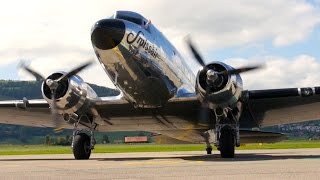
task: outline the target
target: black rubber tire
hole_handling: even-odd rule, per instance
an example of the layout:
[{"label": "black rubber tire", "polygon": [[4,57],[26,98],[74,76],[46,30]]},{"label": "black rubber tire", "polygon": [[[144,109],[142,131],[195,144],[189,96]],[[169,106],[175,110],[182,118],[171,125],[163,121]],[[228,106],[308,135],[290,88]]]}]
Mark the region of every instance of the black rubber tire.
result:
[{"label": "black rubber tire", "polygon": [[81,134],[76,135],[74,139],[73,148],[73,152],[75,159],[79,160],[88,159],[90,159],[89,158],[91,154],[90,142],[90,138],[87,134],[83,133],[79,133]]},{"label": "black rubber tire", "polygon": [[212,154],[212,147],[208,147],[207,146],[206,151],[208,155]]},{"label": "black rubber tire", "polygon": [[234,129],[233,131],[230,127],[226,127],[220,130],[221,133],[219,141],[219,146],[220,154],[222,158],[234,158],[235,152],[235,134]]}]

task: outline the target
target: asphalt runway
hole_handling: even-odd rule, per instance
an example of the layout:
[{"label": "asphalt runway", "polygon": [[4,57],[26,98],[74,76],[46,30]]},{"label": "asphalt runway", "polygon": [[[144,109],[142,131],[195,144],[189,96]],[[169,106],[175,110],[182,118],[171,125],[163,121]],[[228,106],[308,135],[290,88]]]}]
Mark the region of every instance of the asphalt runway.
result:
[{"label": "asphalt runway", "polygon": [[0,172],[0,179],[78,179],[153,179],[234,179],[309,179],[320,179],[320,149],[293,149],[289,150],[246,150],[236,151],[236,158],[232,159],[221,159],[217,153],[212,155],[203,155],[205,152],[172,152],[150,153],[124,153],[92,154],[91,160],[74,160],[72,154],[68,155],[36,155],[0,156],[0,161],[1,165]]}]

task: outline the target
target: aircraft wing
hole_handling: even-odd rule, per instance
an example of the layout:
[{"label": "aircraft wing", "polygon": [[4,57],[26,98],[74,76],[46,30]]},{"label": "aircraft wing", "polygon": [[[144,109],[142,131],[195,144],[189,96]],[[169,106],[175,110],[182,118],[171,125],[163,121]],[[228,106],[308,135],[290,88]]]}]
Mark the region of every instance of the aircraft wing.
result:
[{"label": "aircraft wing", "polygon": [[[302,122],[320,119],[320,113],[318,109],[320,108],[320,87],[316,87],[312,88],[292,88],[280,89],[258,90],[243,91],[242,99],[243,105],[243,111],[240,120],[240,128],[245,128],[264,127],[268,126],[293,123]],[[151,109],[139,110],[134,109],[130,104],[124,104],[112,105],[108,104],[99,106],[97,108],[102,117],[109,119],[111,123],[115,119],[123,119],[129,120],[128,117],[132,119],[135,118],[140,121],[140,124],[158,123],[162,123],[168,126],[172,126],[177,129],[188,129],[187,124],[183,125],[183,120],[194,125],[193,128],[198,129],[202,129],[201,125],[206,124],[210,116],[214,116],[214,114],[201,106],[201,102],[195,97],[183,97],[171,99],[165,107],[160,109],[155,110]],[[145,116],[145,121],[141,120],[140,116]],[[152,121],[151,119],[157,119],[157,121]],[[157,118],[160,114],[161,118]]]},{"label": "aircraft wing", "polygon": [[[191,129],[195,126],[189,126],[183,122],[186,120],[189,122],[194,121],[201,104],[196,97],[186,98],[175,98],[171,100],[165,108],[157,109],[137,109],[130,103],[120,96],[115,96],[111,97],[106,97],[94,99],[92,100],[93,108],[97,114],[97,123],[100,125],[106,125],[106,130],[117,130],[117,128],[123,130],[132,130],[133,126],[137,127],[137,124],[144,125],[145,127],[150,126],[150,129],[173,129],[186,128]],[[24,100],[18,100],[0,101],[0,123],[31,126],[38,127],[53,127],[53,125],[49,104],[44,99],[32,100],[22,99]],[[60,124],[68,126],[65,128],[73,128],[66,125],[68,124],[64,122]],[[174,126],[175,122],[178,127]],[[64,121],[61,118],[60,121]]]},{"label": "aircraft wing", "polygon": [[[0,123],[7,124],[21,125],[37,127],[54,127],[54,124],[52,120],[51,114],[50,107],[46,100],[42,99],[37,99],[29,100],[25,98],[22,100],[14,100],[0,101]],[[99,106],[109,104],[117,105],[118,104],[128,104],[128,102],[124,100],[119,98],[117,95],[113,97],[108,97],[98,98],[93,101],[96,102],[96,106]],[[64,128],[74,128],[68,124],[61,119],[57,119],[60,121]]]},{"label": "aircraft wing", "polygon": [[[166,129],[204,129],[207,127],[204,125],[208,120],[209,116],[214,116],[201,106],[201,104],[197,97],[183,97],[171,99],[164,108],[156,109],[135,109],[132,104],[121,98],[117,97],[107,97],[94,100],[94,108],[101,119],[96,123],[107,126],[99,130],[122,130],[127,128],[132,131],[137,125],[144,126],[144,129],[154,130],[159,132]],[[262,127],[283,124],[301,122],[320,119],[320,114],[319,110],[320,104],[320,95],[317,95],[320,88],[313,89],[299,88],[292,88],[288,89],[259,90],[249,91],[244,91],[242,98],[244,109],[240,121],[240,128]],[[22,125],[40,127],[53,127],[53,123],[51,119],[49,104],[44,99],[36,100],[29,100],[25,99],[18,101],[0,101],[0,123]],[[73,128],[66,123],[62,124],[66,124],[66,128]]]},{"label": "aircraft wing", "polygon": [[29,100],[26,99],[22,100],[18,100],[0,101],[0,123],[9,124],[21,125],[39,127],[53,127],[52,121],[51,119],[49,105],[44,99],[34,100]]},{"label": "aircraft wing", "polygon": [[307,121],[316,120],[320,119],[320,110],[319,112],[320,104],[320,87],[315,87],[313,88],[295,88],[279,89],[261,90],[245,91],[243,92],[244,110],[240,120],[242,126],[254,127],[256,126],[263,127],[275,125],[303,122]]}]

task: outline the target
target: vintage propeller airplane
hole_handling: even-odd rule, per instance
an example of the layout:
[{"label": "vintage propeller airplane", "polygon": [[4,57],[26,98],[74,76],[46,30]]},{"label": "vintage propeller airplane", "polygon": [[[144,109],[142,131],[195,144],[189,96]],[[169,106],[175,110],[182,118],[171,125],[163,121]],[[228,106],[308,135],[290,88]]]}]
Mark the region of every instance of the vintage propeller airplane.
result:
[{"label": "vintage propeller airplane", "polygon": [[236,69],[222,62],[213,62],[206,64],[189,38],[187,43],[195,59],[202,67],[195,76],[177,50],[154,25],[140,14],[128,11],[117,11],[112,17],[97,21],[93,26],[91,32],[91,39],[94,51],[101,65],[114,84],[122,93],[117,97],[98,97],[91,87],[76,74],[91,65],[92,61],[86,63],[69,72],[56,72],[45,78],[34,70],[24,65],[21,66],[37,79],[43,81],[42,88],[43,99],[35,100],[24,99],[20,101],[0,101],[0,123],[25,125],[30,126],[63,128],[73,128],[72,148],[75,159],[88,159],[95,144],[94,131],[127,131],[140,130],[163,134],[176,139],[191,142],[206,143],[207,155],[212,153],[212,143],[217,147],[222,158],[232,158],[235,154],[235,147],[240,145],[240,138],[242,143],[251,142],[274,142],[284,139],[282,134],[257,131],[261,127],[319,119],[320,95],[320,87],[259,90],[243,90],[242,80],[239,74],[260,68],[260,66],[250,66]]}]

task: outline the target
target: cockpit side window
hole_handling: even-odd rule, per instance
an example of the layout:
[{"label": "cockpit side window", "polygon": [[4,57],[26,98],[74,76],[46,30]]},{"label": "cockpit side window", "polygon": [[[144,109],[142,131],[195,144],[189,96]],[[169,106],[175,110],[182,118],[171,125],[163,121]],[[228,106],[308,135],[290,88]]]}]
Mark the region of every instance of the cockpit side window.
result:
[{"label": "cockpit side window", "polygon": [[139,25],[142,25],[143,21],[142,19],[134,17],[126,16],[128,15],[117,14],[115,18],[117,19],[121,19],[129,21]]}]

